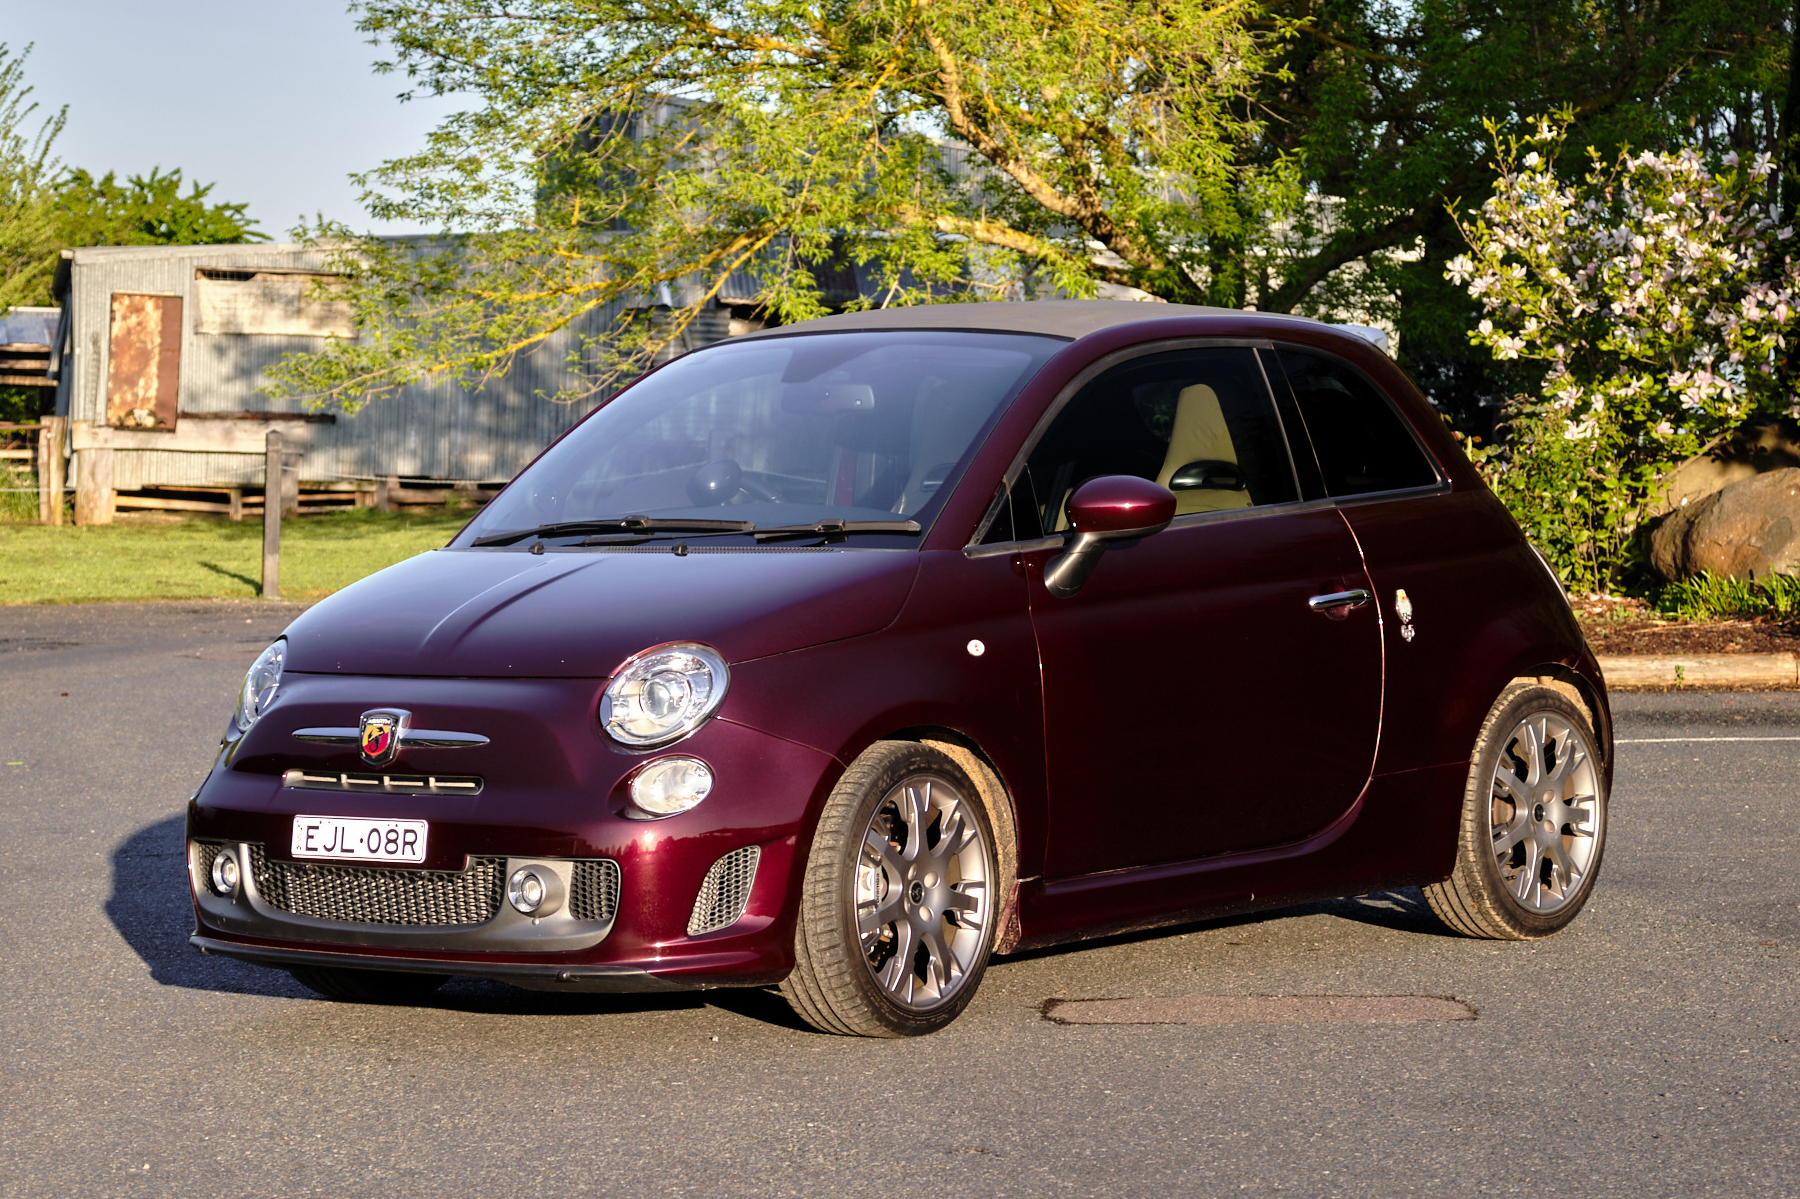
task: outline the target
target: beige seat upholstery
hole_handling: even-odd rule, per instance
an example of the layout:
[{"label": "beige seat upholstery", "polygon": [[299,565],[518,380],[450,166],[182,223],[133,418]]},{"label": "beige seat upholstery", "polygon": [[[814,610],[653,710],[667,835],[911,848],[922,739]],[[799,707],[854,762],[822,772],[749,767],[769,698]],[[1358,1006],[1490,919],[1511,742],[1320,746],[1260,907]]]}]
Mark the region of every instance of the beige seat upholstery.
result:
[{"label": "beige seat upholstery", "polygon": [[[1185,388],[1179,393],[1168,452],[1155,482],[1165,487],[1181,467],[1198,460],[1213,460],[1237,464],[1238,460],[1216,391],[1208,385],[1196,384]],[[1247,490],[1192,489],[1175,491],[1177,515],[1250,507],[1252,500]]]},{"label": "beige seat upholstery", "polygon": [[914,514],[929,503],[948,470],[953,467],[970,445],[989,413],[980,404],[971,404],[963,393],[940,385],[928,391],[922,387],[914,409],[912,434],[913,468],[898,506],[893,510],[899,514]]}]

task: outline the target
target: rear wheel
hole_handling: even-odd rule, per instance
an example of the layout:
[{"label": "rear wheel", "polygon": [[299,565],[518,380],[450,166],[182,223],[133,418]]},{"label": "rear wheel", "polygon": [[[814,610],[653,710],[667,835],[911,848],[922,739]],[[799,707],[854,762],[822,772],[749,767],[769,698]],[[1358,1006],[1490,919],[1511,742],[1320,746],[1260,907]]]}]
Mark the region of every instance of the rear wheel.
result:
[{"label": "rear wheel", "polygon": [[1563,691],[1538,683],[1516,683],[1500,695],[1479,734],[1467,786],[1455,870],[1446,881],[1423,888],[1431,908],[1447,925],[1467,935],[1495,939],[1528,939],[1550,935],[1571,922],[1589,897],[1602,861],[1608,819],[1603,764],[1587,713]]},{"label": "rear wheel", "polygon": [[913,742],[881,742],[856,760],[826,802],[807,865],[796,937],[796,966],[781,989],[800,1016],[824,1032],[891,1037],[922,1035],[946,1026],[971,1001],[994,945],[1001,880],[992,825],[974,781],[951,756]]},{"label": "rear wheel", "polygon": [[333,967],[294,967],[289,972],[302,985],[319,994],[333,999],[381,1003],[403,1003],[416,1001],[435,991],[448,980],[448,976],[418,973]]}]

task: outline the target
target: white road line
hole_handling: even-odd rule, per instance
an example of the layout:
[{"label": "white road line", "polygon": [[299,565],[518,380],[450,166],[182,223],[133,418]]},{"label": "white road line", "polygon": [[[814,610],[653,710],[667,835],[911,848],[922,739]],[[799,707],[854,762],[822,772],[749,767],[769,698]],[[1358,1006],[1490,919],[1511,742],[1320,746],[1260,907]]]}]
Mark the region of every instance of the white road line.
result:
[{"label": "white road line", "polygon": [[1686,743],[1711,742],[1787,742],[1800,741],[1800,736],[1771,736],[1769,737],[1687,737],[1631,739],[1616,739],[1616,743],[1621,744]]}]

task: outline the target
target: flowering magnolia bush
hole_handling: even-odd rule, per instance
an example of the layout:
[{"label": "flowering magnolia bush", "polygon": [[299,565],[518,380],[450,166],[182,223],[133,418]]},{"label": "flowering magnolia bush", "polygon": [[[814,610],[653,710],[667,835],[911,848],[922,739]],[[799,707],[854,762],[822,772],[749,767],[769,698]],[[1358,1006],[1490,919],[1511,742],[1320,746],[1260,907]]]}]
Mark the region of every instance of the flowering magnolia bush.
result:
[{"label": "flowering magnolia bush", "polygon": [[1783,373],[1800,280],[1800,264],[1790,254],[1794,229],[1778,224],[1772,161],[1728,155],[1710,167],[1692,147],[1673,154],[1624,153],[1610,163],[1589,147],[1590,170],[1579,185],[1566,186],[1554,175],[1567,125],[1541,122],[1532,137],[1496,139],[1498,178],[1494,194],[1472,220],[1458,222],[1471,251],[1449,262],[1448,276],[1480,301],[1486,314],[1470,337],[1500,358],[1538,359],[1548,364],[1539,397],[1518,396],[1506,417],[1511,434],[1503,450],[1476,449],[1485,473],[1573,588],[1592,591],[1616,586],[1632,559],[1633,532],[1661,492],[1674,465],[1710,447],[1754,412],[1800,415],[1800,405]]}]

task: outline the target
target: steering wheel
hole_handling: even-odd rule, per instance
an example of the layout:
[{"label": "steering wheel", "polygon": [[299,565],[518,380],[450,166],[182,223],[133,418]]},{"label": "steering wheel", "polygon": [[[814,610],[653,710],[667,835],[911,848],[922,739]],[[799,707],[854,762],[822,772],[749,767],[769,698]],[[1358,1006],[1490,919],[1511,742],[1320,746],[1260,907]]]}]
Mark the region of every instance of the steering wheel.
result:
[{"label": "steering wheel", "polygon": [[742,470],[735,460],[721,459],[700,467],[689,480],[687,486],[688,496],[696,506],[720,506],[730,502],[740,493],[764,502],[782,502],[779,496],[768,488],[744,478]]}]

